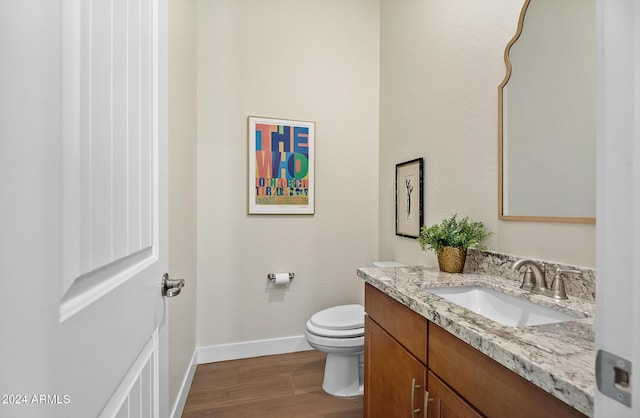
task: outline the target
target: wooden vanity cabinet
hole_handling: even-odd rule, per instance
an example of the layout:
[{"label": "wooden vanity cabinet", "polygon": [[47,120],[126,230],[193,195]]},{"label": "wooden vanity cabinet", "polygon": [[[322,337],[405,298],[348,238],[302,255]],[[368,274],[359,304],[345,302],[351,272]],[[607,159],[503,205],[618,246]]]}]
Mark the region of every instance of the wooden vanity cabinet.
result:
[{"label": "wooden vanity cabinet", "polygon": [[495,418],[512,418],[516,416],[524,418],[555,417],[585,418],[583,414],[538,387],[500,364],[433,323],[429,323],[428,335],[429,341],[429,370],[436,375],[463,398],[488,417]]},{"label": "wooden vanity cabinet", "polygon": [[409,417],[423,417],[425,399],[427,340],[427,324],[424,318],[367,284],[365,292],[365,309],[367,313],[365,320],[365,375],[364,416],[370,418]]},{"label": "wooden vanity cabinet", "polygon": [[428,370],[427,388],[428,386],[428,405],[427,409],[429,418],[482,418],[483,416],[466,402],[464,399],[457,394],[447,385],[434,374]]},{"label": "wooden vanity cabinet", "polygon": [[411,353],[419,361],[425,365],[427,362],[427,323],[426,319],[402,304],[370,285],[368,283],[365,287],[365,311],[369,319],[373,320]]},{"label": "wooden vanity cabinet", "polygon": [[[481,417],[473,408],[449,389],[433,375],[429,376],[429,386],[427,386],[427,340],[428,322],[423,317],[368,284],[365,289],[365,310],[367,314],[365,321],[365,379],[364,414],[365,418],[414,417],[430,417],[453,418],[472,418]],[[431,385],[435,391],[431,393]]]},{"label": "wooden vanity cabinet", "polygon": [[585,417],[584,415],[462,341],[367,283],[365,289],[365,375],[364,418],[415,417],[424,417],[426,412],[430,418],[467,418],[488,417],[492,418]]},{"label": "wooden vanity cabinet", "polygon": [[371,418],[410,417],[423,417],[422,411],[424,404],[426,373],[426,367],[413,356],[368,316],[365,320],[365,326],[367,330],[365,338],[365,372],[364,416]]}]

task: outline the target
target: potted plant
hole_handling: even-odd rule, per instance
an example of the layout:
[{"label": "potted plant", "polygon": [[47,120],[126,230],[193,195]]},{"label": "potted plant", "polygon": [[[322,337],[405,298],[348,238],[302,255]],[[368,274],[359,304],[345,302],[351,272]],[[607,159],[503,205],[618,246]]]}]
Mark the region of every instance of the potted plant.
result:
[{"label": "potted plant", "polygon": [[481,243],[491,235],[482,222],[476,221],[472,221],[467,217],[458,220],[455,213],[451,218],[445,219],[439,224],[435,224],[429,227],[424,224],[421,228],[420,234],[417,239],[420,244],[423,251],[432,250],[437,254],[439,266],[441,271],[454,273],[462,273],[466,257],[467,249],[472,248],[480,250],[486,250],[486,246]]}]

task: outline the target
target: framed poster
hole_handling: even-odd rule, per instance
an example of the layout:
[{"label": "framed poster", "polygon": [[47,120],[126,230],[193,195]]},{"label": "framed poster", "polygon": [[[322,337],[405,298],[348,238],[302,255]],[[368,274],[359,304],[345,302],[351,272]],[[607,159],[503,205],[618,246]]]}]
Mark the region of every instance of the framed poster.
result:
[{"label": "framed poster", "polygon": [[413,238],[417,238],[420,233],[420,229],[424,222],[423,203],[423,158],[418,158],[413,160],[401,163],[396,165],[396,235]]},{"label": "framed poster", "polygon": [[314,180],[315,162],[314,157],[315,135],[315,122],[310,122],[249,116],[249,214],[314,214]]}]

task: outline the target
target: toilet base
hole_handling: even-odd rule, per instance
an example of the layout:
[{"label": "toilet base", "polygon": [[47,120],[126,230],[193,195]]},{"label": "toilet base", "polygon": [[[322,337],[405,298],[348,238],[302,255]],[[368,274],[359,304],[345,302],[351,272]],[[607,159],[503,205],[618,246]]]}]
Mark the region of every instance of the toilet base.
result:
[{"label": "toilet base", "polygon": [[338,397],[354,397],[363,395],[362,362],[363,353],[350,353],[346,354],[338,353],[327,353],[324,376],[322,388],[327,394]]}]

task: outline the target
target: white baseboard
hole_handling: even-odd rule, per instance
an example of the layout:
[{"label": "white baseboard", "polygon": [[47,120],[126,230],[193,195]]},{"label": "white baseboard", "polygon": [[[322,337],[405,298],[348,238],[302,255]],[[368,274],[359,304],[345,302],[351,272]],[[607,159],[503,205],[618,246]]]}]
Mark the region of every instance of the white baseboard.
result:
[{"label": "white baseboard", "polygon": [[199,364],[247,358],[312,350],[314,349],[307,343],[304,335],[298,336],[264,340],[260,340],[219,345],[200,347],[197,348],[197,360]]},{"label": "white baseboard", "polygon": [[198,352],[196,348],[193,354],[190,365],[189,369],[183,381],[176,404],[170,416],[170,417],[175,418],[179,418],[182,416],[189,392],[192,384],[196,369],[197,365],[197,354]]}]

